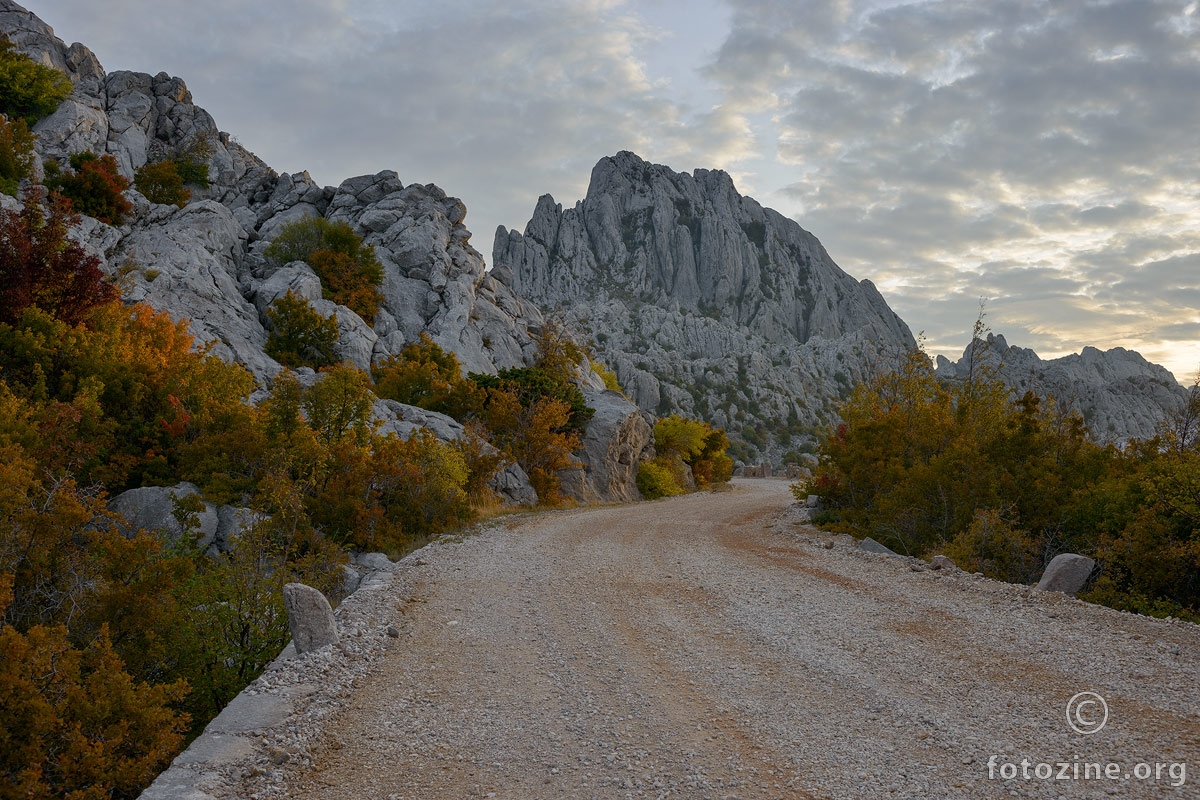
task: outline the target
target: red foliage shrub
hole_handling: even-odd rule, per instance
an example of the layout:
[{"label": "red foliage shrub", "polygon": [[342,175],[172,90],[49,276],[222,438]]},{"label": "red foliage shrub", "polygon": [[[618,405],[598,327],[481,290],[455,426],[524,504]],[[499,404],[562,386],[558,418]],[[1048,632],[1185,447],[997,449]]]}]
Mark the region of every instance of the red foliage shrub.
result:
[{"label": "red foliage shrub", "polygon": [[0,323],[15,324],[25,309],[31,306],[39,307],[72,326],[82,322],[93,309],[118,298],[120,293],[101,270],[99,259],[68,238],[67,231],[75,220],[67,204],[57,198],[44,207],[39,196],[26,197],[25,208],[18,212],[0,211]]}]

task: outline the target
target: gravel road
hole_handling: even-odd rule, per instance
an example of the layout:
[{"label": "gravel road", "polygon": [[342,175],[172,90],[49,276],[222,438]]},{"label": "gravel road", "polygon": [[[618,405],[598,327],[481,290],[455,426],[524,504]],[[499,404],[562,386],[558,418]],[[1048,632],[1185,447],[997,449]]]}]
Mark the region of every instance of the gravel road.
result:
[{"label": "gravel road", "polygon": [[[794,521],[785,481],[736,480],[730,490],[638,504],[503,518],[479,535],[427,548],[398,575],[390,642],[342,700],[325,706],[302,754],[267,775],[247,779],[246,794],[319,800],[449,798],[799,798],[1200,797],[1200,626],[1138,617],[962,573],[934,573],[911,560],[860,552],[849,537],[832,537]],[[1082,690],[1105,698],[1110,714],[1104,729],[1085,736],[1068,727],[1066,703]],[[1082,779],[1094,763],[1117,777]],[[1098,722],[1095,705],[1079,718]]]}]

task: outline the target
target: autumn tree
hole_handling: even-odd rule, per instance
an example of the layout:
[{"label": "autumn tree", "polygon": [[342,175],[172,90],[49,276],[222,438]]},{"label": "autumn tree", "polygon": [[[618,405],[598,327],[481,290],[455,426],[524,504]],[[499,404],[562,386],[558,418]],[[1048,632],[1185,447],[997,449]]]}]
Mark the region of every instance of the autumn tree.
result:
[{"label": "autumn tree", "polygon": [[0,114],[0,192],[16,197],[20,181],[32,175],[36,156],[34,149],[36,136],[31,133],[25,121],[19,118],[11,120]]},{"label": "autumn tree", "polygon": [[1096,482],[1088,507],[1095,512],[1089,521],[1100,534],[1095,554],[1100,563],[1099,576],[1084,598],[1121,609],[1160,616],[1176,616],[1200,623],[1200,422],[1200,379],[1190,389],[1184,408],[1166,418],[1155,438],[1128,446],[1105,482]]},{"label": "autumn tree", "polygon": [[451,416],[460,420],[476,414],[483,405],[483,392],[477,382],[464,377],[458,360],[454,353],[446,351],[431,338],[428,333],[422,332],[418,341],[406,344],[399,354],[390,356],[373,366],[374,390],[378,396]]},{"label": "autumn tree", "polygon": [[120,293],[101,270],[99,258],[90,254],[68,237],[67,232],[77,219],[63,202],[52,200],[44,206],[37,193],[26,198],[24,206],[20,211],[0,210],[0,323],[15,325],[26,308],[38,307],[69,325],[76,325],[84,321],[95,308],[116,299]]},{"label": "autumn tree", "polygon": [[181,208],[186,205],[191,196],[190,191],[185,188],[183,180],[174,161],[169,160],[149,163],[138,169],[135,174],[134,185],[147,199],[154,203],[175,205]]},{"label": "autumn tree", "polygon": [[295,295],[289,289],[286,295],[274,301],[266,312],[271,327],[265,349],[266,354],[286,366],[293,367],[305,366],[317,369],[337,363],[336,349],[339,333],[336,316],[324,317],[303,298]]},{"label": "autumn tree", "polygon": [[383,282],[383,270],[372,246],[364,244],[362,239],[346,221],[333,222],[321,217],[305,217],[282,226],[264,253],[277,266],[299,260],[308,263],[321,280],[323,297],[350,308],[371,325],[382,301],[382,296],[378,288]]},{"label": "autumn tree", "polygon": [[253,379],[244,368],[223,362],[205,348],[197,353],[186,325],[145,306],[128,307],[114,302],[94,308],[87,327],[71,326],[38,309],[28,309],[16,326],[0,325],[0,367],[14,391],[19,389],[27,398],[48,401],[39,413],[43,433],[41,451],[48,464],[115,491],[172,478],[181,447],[199,430],[197,424],[215,425],[213,418],[240,404],[253,388]]},{"label": "autumn tree", "polygon": [[68,797],[89,800],[136,796],[177,754],[183,741],[187,720],[171,708],[187,691],[183,681],[154,685],[131,678],[103,632],[83,649],[71,644],[64,626],[36,626],[23,633],[12,626],[0,627],[0,799]]},{"label": "autumn tree", "polygon": [[80,151],[69,158],[70,169],[66,170],[56,161],[48,161],[45,166],[46,172],[44,183],[52,192],[69,200],[74,211],[95,218],[109,225],[120,225],[133,209],[132,204],[123,196],[123,192],[130,187],[129,181],[121,175],[115,158],[111,155],[98,156],[90,151]]},{"label": "autumn tree", "polygon": [[375,398],[370,388],[370,380],[364,372],[348,364],[339,364],[322,370],[320,379],[304,393],[303,406],[308,423],[320,439],[329,446],[348,439],[359,444],[366,443],[374,426],[371,413]]},{"label": "autumn tree", "polygon": [[705,489],[728,481],[732,474],[732,461],[726,453],[728,438],[723,430],[714,428],[705,422],[672,414],[657,421],[654,430],[656,457],[639,465],[638,488],[647,499],[681,494],[694,488]]},{"label": "autumn tree", "polygon": [[497,446],[524,469],[541,502],[550,506],[560,502],[561,481],[558,473],[572,466],[571,454],[581,445],[581,434],[571,427],[572,409],[566,402],[552,395],[522,393],[520,384],[501,382],[488,388],[485,406],[481,417]]},{"label": "autumn tree", "polygon": [[896,369],[859,386],[840,410],[843,422],[821,442],[821,459],[812,481],[797,487],[799,493],[818,492],[829,509],[824,523],[860,536],[872,536],[896,551],[920,557],[944,551],[960,565],[1003,580],[1027,582],[1035,578],[1054,555],[1065,551],[1094,553],[1098,542],[1094,514],[1096,487],[1106,484],[1119,457],[1115,450],[1091,443],[1079,414],[1063,412],[1053,402],[1029,393],[1015,400],[989,367],[983,338],[977,335],[969,376],[957,382],[940,382],[923,350],[913,350]]}]

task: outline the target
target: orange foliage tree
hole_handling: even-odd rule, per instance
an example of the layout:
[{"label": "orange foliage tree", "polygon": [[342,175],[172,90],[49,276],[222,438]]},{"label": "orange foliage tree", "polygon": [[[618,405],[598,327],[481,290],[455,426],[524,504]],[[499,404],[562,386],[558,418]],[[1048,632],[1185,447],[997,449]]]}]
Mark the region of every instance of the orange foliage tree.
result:
[{"label": "orange foliage tree", "polygon": [[55,160],[46,163],[45,185],[56,193],[69,200],[74,211],[90,216],[110,225],[120,225],[133,209],[132,205],[122,194],[131,184],[121,175],[115,158],[110,155],[98,156],[88,150],[71,155],[69,162],[72,170],[65,171]]}]

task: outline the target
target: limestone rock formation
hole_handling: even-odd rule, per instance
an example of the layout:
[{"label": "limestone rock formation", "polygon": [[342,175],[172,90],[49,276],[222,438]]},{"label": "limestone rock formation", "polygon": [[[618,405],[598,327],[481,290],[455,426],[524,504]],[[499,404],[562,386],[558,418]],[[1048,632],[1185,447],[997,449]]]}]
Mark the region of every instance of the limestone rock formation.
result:
[{"label": "limestone rock formation", "polygon": [[[109,509],[122,515],[128,524],[127,534],[131,535],[140,530],[160,533],[168,543],[177,541],[183,533],[183,528],[176,514],[177,502],[189,496],[199,495],[199,488],[193,484],[185,482],[173,487],[141,487],[128,490],[112,498],[108,504]],[[196,532],[199,538],[198,546],[203,549],[213,543],[218,533],[220,518],[217,505],[206,501],[202,510],[195,512]]]},{"label": "limestone rock formation", "polygon": [[653,426],[647,415],[617,391],[584,390],[585,402],[596,412],[584,431],[582,462],[577,469],[564,470],[560,475],[565,493],[582,502],[627,502],[642,498],[636,483],[638,467],[641,459],[653,456]]},{"label": "limestone rock formation", "polygon": [[[190,496],[200,496],[199,488],[195,484],[183,482],[173,487],[141,487],[128,490],[112,498],[108,504],[109,509],[122,515],[125,521],[123,532],[130,536],[141,530],[156,533],[169,543],[177,542],[184,531],[177,510],[186,513],[176,503]],[[232,549],[238,537],[251,527],[266,519],[266,515],[247,508],[229,505],[218,506],[205,500],[201,509],[192,513],[197,547],[213,557]]]},{"label": "limestone rock formation", "polygon": [[339,642],[338,631],[332,608],[328,601],[320,591],[304,584],[296,583],[288,583],[283,586],[284,603],[288,616],[289,627],[297,653],[302,654]]},{"label": "limestone rock formation", "polygon": [[1047,566],[1036,588],[1043,591],[1055,591],[1073,595],[1083,587],[1095,567],[1095,560],[1072,552],[1056,555]]},{"label": "limestone rock formation", "polygon": [[1081,412],[1093,438],[1101,442],[1123,443],[1129,440],[1150,438],[1169,414],[1182,411],[1187,401],[1188,392],[1165,367],[1149,362],[1138,353],[1121,348],[1103,351],[1086,346],[1081,353],[1050,360],[1042,360],[1033,350],[1009,345],[1002,335],[988,334],[987,338],[978,340],[974,349],[969,345],[956,363],[939,355],[937,362],[938,377],[960,380],[970,375],[973,356],[980,365],[985,365],[1018,396],[1030,391],[1043,398],[1053,397],[1058,407]]},{"label": "limestone rock formation", "polygon": [[[209,144],[209,187],[190,186],[192,201],[183,209],[152,204],[131,188],[136,212],[118,229],[86,218],[74,236],[103,259],[109,271],[123,274],[128,297],[189,320],[199,342],[216,341],[215,352],[245,365],[260,380],[270,379],[280,367],[262,352],[267,337],[265,307],[290,287],[313,303],[323,315],[337,314],[341,336],[339,355],[361,367],[394,353],[426,331],[471,371],[486,372],[524,364],[535,348],[529,332],[543,325],[539,309],[516,295],[502,273],[487,275],[482,256],[470,246],[463,203],[435,186],[404,185],[393,171],[346,180],[338,187],[318,187],[307,173],[279,174],[220,130],[211,116],[195,104],[184,82],[176,77],[121,71],[108,73],[83,44],[65,45],[44,22],[11,0],[0,0],[0,29],[24,54],[66,73],[75,84],[71,98],[35,126],[40,159],[63,159],[80,150],[113,155],[126,179],[145,164],[175,156],[201,140]],[[321,299],[317,276],[292,265],[269,265],[261,254],[283,224],[308,215],[348,221],[375,248],[385,272],[383,309],[371,326],[346,308]]]},{"label": "limestone rock formation", "polygon": [[569,325],[589,332],[597,356],[615,369],[622,385],[641,408],[660,414],[678,412],[711,420],[760,454],[777,457],[799,443],[800,437],[833,418],[833,404],[878,363],[915,344],[911,333],[870,282],[854,280],[835,265],[817,239],[793,221],[737,192],[728,174],[713,169],[681,174],[623,151],[596,164],[586,198],[566,211],[548,195],[540,199],[524,232],[497,230],[493,253],[496,274],[512,275],[513,287],[547,311],[561,313]]},{"label": "limestone rock formation", "polygon": [[[467,370],[486,373],[525,364],[536,350],[532,335],[544,322],[535,305],[517,296],[503,272],[487,275],[482,256],[471,246],[464,204],[433,185],[404,185],[392,170],[349,179],[337,187],[319,187],[307,173],[278,174],[218,129],[210,114],[195,105],[182,79],[131,72],[107,73],[83,44],[65,45],[46,24],[11,0],[0,0],[0,29],[24,53],[69,75],[75,86],[70,99],[36,126],[40,159],[62,159],[82,150],[113,155],[126,179],[147,163],[171,157],[200,140],[209,144],[209,187],[191,186],[192,200],[183,208],[153,204],[132,188],[127,193],[135,208],[127,223],[117,228],[86,217],[71,234],[121,277],[127,301],[143,302],[188,323],[199,344],[213,342],[213,353],[245,366],[261,383],[273,378],[281,366],[265,354],[268,305],[291,290],[325,316],[336,316],[339,331],[338,356],[365,370],[426,332],[445,349],[454,352]],[[303,261],[277,266],[262,254],[284,224],[311,215],[349,223],[374,249],[384,269],[383,304],[372,325],[346,307],[323,298],[319,276]],[[493,483],[508,503],[536,502],[536,495],[521,468],[510,464]],[[462,426],[410,408],[396,430],[404,435],[425,424],[446,441],[462,436]],[[3,196],[4,207],[19,208],[17,200]],[[316,375],[300,375],[309,384]]]}]

